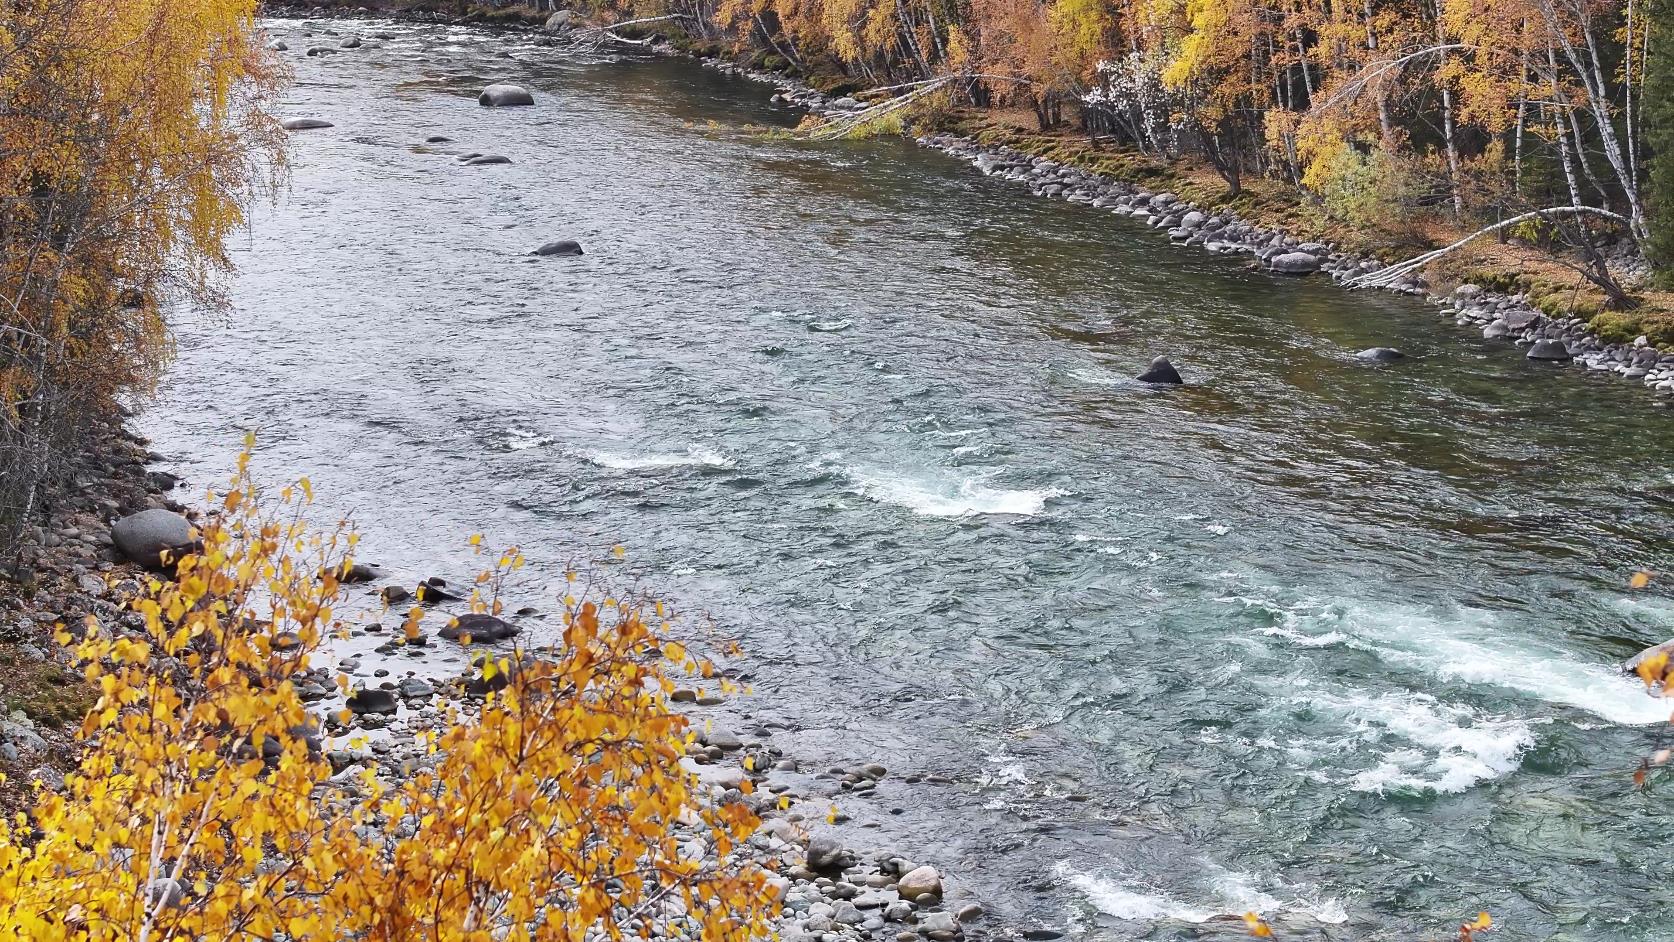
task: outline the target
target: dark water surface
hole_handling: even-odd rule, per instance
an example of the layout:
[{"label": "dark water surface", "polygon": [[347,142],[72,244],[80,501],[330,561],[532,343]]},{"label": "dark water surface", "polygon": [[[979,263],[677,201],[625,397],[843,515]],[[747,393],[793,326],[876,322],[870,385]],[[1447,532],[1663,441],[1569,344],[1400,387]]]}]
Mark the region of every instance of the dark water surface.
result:
[{"label": "dark water surface", "polygon": [[[1624,588],[1634,569],[1667,567],[1674,494],[1668,415],[1632,386],[1524,363],[1511,348],[1465,341],[1424,305],[1248,273],[1235,262],[1170,247],[1130,220],[1029,195],[901,141],[810,146],[752,131],[796,119],[766,103],[769,90],[679,62],[582,62],[502,36],[389,25],[395,40],[322,60],[301,57],[287,114],[329,118],[336,128],[294,136],[294,188],[240,246],[231,321],[183,326],[179,362],[147,424],[160,449],[182,458],[194,488],[220,479],[245,428],[258,428],[264,475],[309,474],[329,511],[354,511],[373,558],[426,571],[469,573],[468,533],[525,546],[536,588],[621,542],[629,558],[614,571],[740,638],[757,685],[749,708],[793,721],[787,751],[949,776],[954,784],[908,786],[892,775],[875,799],[851,799],[845,840],[898,847],[943,865],[1007,919],[1068,925],[1103,938],[1175,937],[1218,914],[1264,910],[1288,937],[1434,938],[1484,908],[1515,938],[1667,939],[1674,819],[1663,795],[1635,795],[1628,778],[1664,709],[1615,672],[1616,661],[1670,634],[1674,600]],[[1160,393],[1126,380],[1159,351],[1173,355],[1194,385]],[[528,84],[540,99],[534,109],[483,110],[473,96],[495,78]],[[579,238],[586,257],[534,260],[523,253],[552,238]],[[1368,345],[1396,345],[1416,356],[1384,369],[1351,358]],[[464,149],[509,155],[512,166],[462,168],[450,156]],[[302,24],[274,26],[299,51]]]}]

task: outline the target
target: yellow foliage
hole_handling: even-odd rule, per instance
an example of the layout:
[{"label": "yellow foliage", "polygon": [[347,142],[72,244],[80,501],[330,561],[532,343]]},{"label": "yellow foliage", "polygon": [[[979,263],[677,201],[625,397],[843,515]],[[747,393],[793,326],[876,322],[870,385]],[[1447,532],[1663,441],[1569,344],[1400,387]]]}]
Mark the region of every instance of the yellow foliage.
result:
[{"label": "yellow foliage", "polygon": [[[431,762],[395,786],[367,772],[356,780],[333,780],[294,682],[334,627],[339,581],[354,541],[345,529],[311,534],[298,521],[306,496],[269,501],[252,482],[245,452],[223,513],[201,528],[201,551],[180,561],[178,575],[131,603],[144,627],[130,632],[90,619],[73,650],[100,696],[80,730],[84,758],[59,792],[42,790],[29,817],[0,823],[0,939],[35,942],[191,939],[398,942],[500,942],[504,940],[583,940],[590,929],[614,938],[643,934],[665,901],[679,901],[702,942],[743,942],[763,935],[776,906],[766,888],[767,874],[735,851],[758,823],[744,805],[705,806],[697,800],[695,778],[681,766],[687,723],[667,707],[662,655],[685,652],[648,627],[636,606],[579,601],[566,606],[562,643],[547,651],[494,662],[510,682],[467,716],[455,716],[429,744]],[[700,821],[703,840],[717,852],[700,860],[681,854],[674,826],[679,819]],[[515,549],[499,556],[489,588],[522,562]]]}]

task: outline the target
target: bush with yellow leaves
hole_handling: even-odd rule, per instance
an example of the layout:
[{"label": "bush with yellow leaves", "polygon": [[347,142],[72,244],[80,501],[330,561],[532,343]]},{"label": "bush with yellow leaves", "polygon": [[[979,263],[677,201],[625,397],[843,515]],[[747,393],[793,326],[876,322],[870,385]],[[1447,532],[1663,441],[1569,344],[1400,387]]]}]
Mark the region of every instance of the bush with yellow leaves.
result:
[{"label": "bush with yellow leaves", "polygon": [[[333,608],[354,538],[345,528],[310,535],[301,522],[307,484],[271,499],[254,488],[245,452],[221,513],[202,528],[200,551],[180,561],[175,581],[153,583],[133,607],[145,624],[130,632],[90,622],[73,649],[100,698],[79,732],[85,754],[59,790],[41,790],[32,813],[0,826],[0,940],[254,940],[404,942],[511,942],[652,936],[669,921],[703,942],[740,942],[763,935],[777,907],[763,871],[736,850],[758,822],[743,805],[705,805],[680,760],[689,737],[685,721],[668,710],[664,658],[686,658],[634,605],[567,600],[563,642],[541,656],[525,658],[469,717],[451,713],[420,771],[392,786],[366,770],[356,779],[333,778],[294,682],[336,627]],[[699,830],[714,853],[682,855],[677,827]]]}]

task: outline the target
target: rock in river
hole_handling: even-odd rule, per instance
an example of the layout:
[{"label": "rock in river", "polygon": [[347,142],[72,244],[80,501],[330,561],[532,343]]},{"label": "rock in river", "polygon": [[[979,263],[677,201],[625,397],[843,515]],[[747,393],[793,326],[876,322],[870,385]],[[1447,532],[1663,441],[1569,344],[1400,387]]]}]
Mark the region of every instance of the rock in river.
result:
[{"label": "rock in river", "polygon": [[1566,361],[1572,358],[1567,346],[1564,341],[1555,339],[1542,339],[1534,342],[1530,347],[1527,353],[1527,359],[1547,361]]},{"label": "rock in river", "polygon": [[519,628],[492,615],[472,613],[459,616],[438,632],[441,637],[448,640],[457,640],[467,635],[473,642],[491,642],[503,640],[513,637],[519,633]]},{"label": "rock in river", "polygon": [[575,16],[574,12],[569,10],[559,10],[550,15],[544,25],[544,29],[550,32],[560,32],[567,31],[573,27]]},{"label": "rock in river", "polygon": [[295,131],[330,128],[335,127],[331,122],[315,118],[290,118],[282,121],[281,126],[284,130]]},{"label": "rock in river", "polygon": [[357,715],[374,714],[395,714],[398,710],[398,701],[394,691],[379,689],[359,689],[350,694],[345,702],[348,709]]},{"label": "rock in river", "polygon": [[1627,661],[1623,666],[1625,671],[1631,673],[1636,672],[1641,663],[1658,655],[1668,655],[1674,659],[1674,639],[1646,649]]},{"label": "rock in river", "polygon": [[1391,362],[1397,360],[1404,359],[1406,355],[1398,349],[1386,347],[1375,347],[1358,352],[1355,357],[1362,360],[1374,362]]},{"label": "rock in river", "polygon": [[915,900],[925,894],[941,895],[942,887],[939,873],[934,867],[926,865],[917,868],[902,876],[897,885],[897,889],[902,899]]},{"label": "rock in river", "polygon": [[1321,261],[1317,256],[1303,252],[1287,252],[1273,257],[1268,263],[1270,269],[1277,273],[1295,275],[1306,275],[1318,271],[1321,266]]},{"label": "rock in river", "polygon": [[520,86],[508,84],[493,84],[484,89],[478,100],[480,105],[492,107],[531,106],[535,103],[531,93]]},{"label": "rock in river", "polygon": [[560,240],[546,243],[535,250],[530,254],[538,256],[579,256],[584,254],[582,248],[579,243],[573,240]]},{"label": "rock in river", "polygon": [[165,509],[151,509],[123,518],[112,527],[111,538],[119,550],[130,559],[146,567],[155,568],[162,566],[161,554],[166,551],[175,559],[192,548],[194,543],[189,522],[181,515]]},{"label": "rock in river", "polygon": [[1147,383],[1160,384],[1183,384],[1183,380],[1180,375],[1167,357],[1156,357],[1150,364],[1146,371],[1137,377],[1138,381]]},{"label": "rock in river", "polygon": [[508,158],[501,155],[482,155],[470,158],[464,162],[466,166],[482,166],[489,165],[510,164],[513,162]]}]

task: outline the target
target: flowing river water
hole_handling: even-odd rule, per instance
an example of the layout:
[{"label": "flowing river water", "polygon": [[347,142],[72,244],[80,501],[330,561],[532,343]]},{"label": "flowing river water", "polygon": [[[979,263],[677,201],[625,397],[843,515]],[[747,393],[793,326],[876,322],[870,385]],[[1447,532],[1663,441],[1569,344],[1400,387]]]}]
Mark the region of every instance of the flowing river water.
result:
[{"label": "flowing river water", "polygon": [[[178,362],[144,425],[197,490],[223,477],[245,428],[257,429],[262,476],[309,475],[328,510],[354,513],[371,558],[419,572],[472,573],[468,534],[524,546],[532,588],[557,583],[570,560],[591,560],[740,640],[756,689],[743,708],[783,719],[787,753],[891,766],[878,797],[848,801],[847,842],[892,847],[940,864],[1003,919],[1115,939],[1243,931],[1211,917],[1261,909],[1288,937],[1435,938],[1483,908],[1518,938],[1667,939],[1674,823],[1665,792],[1635,793],[1629,777],[1668,711],[1616,671],[1619,660],[1674,633],[1674,603],[1660,586],[1630,594],[1630,573],[1669,565],[1674,426],[1636,387],[1524,362],[1513,348],[1465,339],[1423,304],[1246,272],[1239,262],[1172,247],[1130,219],[1030,195],[902,140],[814,145],[760,133],[795,122],[761,86],[678,61],[582,59],[508,36],[437,27],[335,25],[392,34],[377,47],[295,62],[285,114],[328,118],[336,127],[293,136],[293,187],[237,247],[231,317],[182,323]],[[483,109],[474,95],[494,79],[529,85],[536,108]],[[1166,351],[1191,385],[1158,391],[1127,379]],[[557,237],[581,240],[585,257],[532,259],[529,250]],[[1352,358],[1369,345],[1400,346],[1412,358],[1381,368]],[[327,25],[275,22],[272,31],[300,51],[307,31]],[[505,154],[512,165],[460,167],[460,150]]]}]

